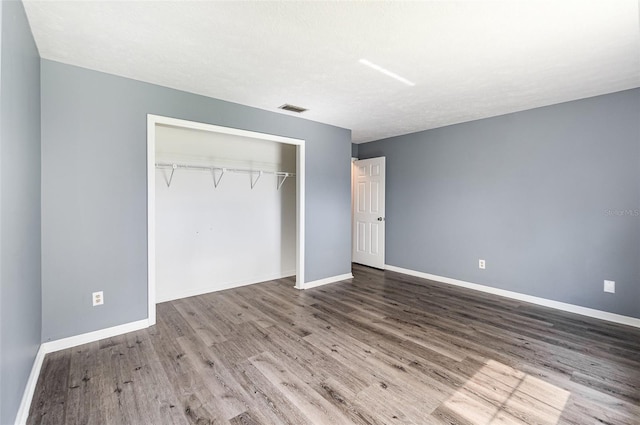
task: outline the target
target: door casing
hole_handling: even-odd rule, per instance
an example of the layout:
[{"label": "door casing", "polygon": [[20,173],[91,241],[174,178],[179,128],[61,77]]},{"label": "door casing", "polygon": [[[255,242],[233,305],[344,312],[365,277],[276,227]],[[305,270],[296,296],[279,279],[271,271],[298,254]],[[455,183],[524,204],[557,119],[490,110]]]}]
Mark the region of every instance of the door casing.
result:
[{"label": "door casing", "polygon": [[147,114],[147,237],[148,253],[147,257],[148,263],[148,321],[150,327],[156,323],[156,272],[155,249],[155,152],[156,125],[163,125],[228,134],[288,144],[296,145],[296,182],[297,186],[296,191],[296,282],[295,287],[304,290],[305,225],[305,141],[303,140],[232,128],[167,117],[151,114]]}]

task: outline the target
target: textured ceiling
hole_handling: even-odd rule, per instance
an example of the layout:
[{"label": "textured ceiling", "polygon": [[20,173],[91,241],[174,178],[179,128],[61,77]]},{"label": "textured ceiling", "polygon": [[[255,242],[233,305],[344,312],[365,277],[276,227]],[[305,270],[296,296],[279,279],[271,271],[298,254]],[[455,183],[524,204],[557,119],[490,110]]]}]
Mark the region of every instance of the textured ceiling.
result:
[{"label": "textured ceiling", "polygon": [[[42,58],[49,59],[282,113],[277,107],[287,102],[310,109],[299,117],[352,129],[354,142],[362,142],[622,90],[640,86],[640,32],[638,0],[475,1],[387,2],[328,2],[100,1],[25,1],[25,8]],[[406,85],[359,63],[364,58],[413,82],[415,86]]]}]

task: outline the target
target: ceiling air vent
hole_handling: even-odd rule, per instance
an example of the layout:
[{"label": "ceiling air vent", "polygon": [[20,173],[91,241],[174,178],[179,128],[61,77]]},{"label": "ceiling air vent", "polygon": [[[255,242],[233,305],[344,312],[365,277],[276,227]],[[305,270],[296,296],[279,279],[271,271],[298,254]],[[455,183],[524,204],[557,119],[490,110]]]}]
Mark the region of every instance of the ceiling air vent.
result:
[{"label": "ceiling air vent", "polygon": [[285,104],[279,107],[279,109],[282,109],[288,111],[297,113],[301,113],[307,111],[307,110],[308,109],[297,106],[288,104]]}]

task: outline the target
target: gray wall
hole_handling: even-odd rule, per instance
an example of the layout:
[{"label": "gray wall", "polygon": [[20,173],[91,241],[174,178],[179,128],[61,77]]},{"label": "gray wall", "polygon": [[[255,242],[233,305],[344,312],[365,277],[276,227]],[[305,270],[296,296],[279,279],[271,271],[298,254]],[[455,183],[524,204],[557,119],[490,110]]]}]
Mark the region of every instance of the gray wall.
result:
[{"label": "gray wall", "polygon": [[[387,182],[387,222],[386,257],[387,264],[634,317],[640,317],[640,89],[606,95],[417,133],[359,145],[359,158],[386,156]],[[605,279],[616,281],[616,294],[605,294],[602,287]],[[487,270],[479,270],[477,261],[486,259]]]},{"label": "gray wall", "polygon": [[[42,339],[47,341],[147,318],[146,151],[146,122],[148,113],[297,138],[306,139],[306,281],[350,273],[350,166],[351,134],[349,130],[200,96],[50,61],[42,60],[42,245],[43,297]],[[105,306],[91,308],[91,292],[104,290]]]},{"label": "gray wall", "polygon": [[14,422],[24,390],[41,338],[40,201],[40,60],[21,2],[7,1],[0,4],[2,21],[0,76],[0,303],[0,336],[1,340],[0,357],[0,423],[7,424]]},{"label": "gray wall", "polygon": [[358,144],[352,144],[352,149],[351,156],[354,158],[358,158]]}]

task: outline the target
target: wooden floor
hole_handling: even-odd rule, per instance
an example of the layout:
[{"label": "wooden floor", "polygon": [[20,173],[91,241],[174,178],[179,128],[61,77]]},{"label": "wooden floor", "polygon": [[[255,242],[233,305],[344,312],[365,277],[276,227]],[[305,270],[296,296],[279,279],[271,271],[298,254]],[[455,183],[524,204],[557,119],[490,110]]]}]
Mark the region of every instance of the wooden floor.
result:
[{"label": "wooden floor", "polygon": [[159,304],[156,327],[46,355],[27,423],[31,424],[529,424],[640,424],[640,330],[394,273],[354,266],[355,279],[306,291],[295,290],[291,279],[287,279]]}]

